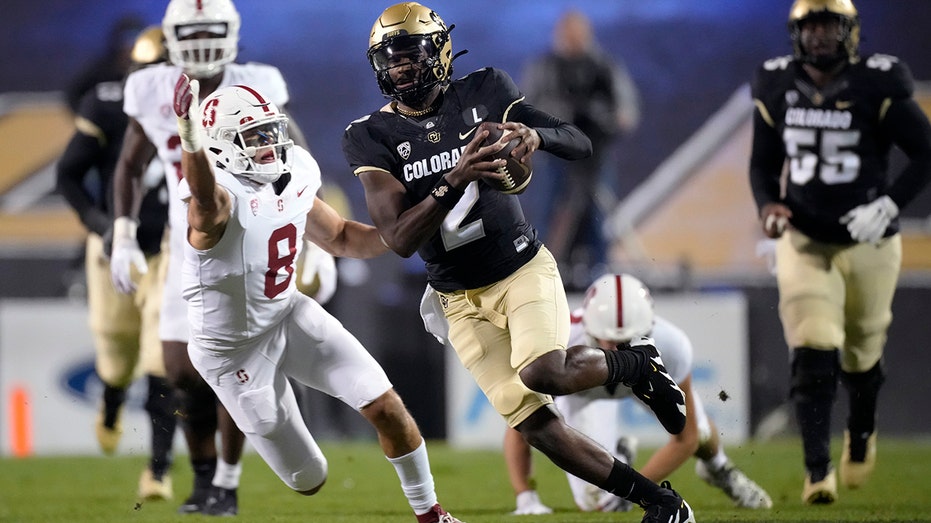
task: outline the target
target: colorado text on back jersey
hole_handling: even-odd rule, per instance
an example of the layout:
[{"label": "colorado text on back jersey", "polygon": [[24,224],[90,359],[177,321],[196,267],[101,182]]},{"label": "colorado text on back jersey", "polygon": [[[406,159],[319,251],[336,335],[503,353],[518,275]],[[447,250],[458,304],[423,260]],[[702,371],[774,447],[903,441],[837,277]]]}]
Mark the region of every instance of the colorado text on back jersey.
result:
[{"label": "colorado text on back jersey", "polygon": [[[914,87],[908,67],[893,56],[874,54],[849,65],[833,83],[822,89],[816,88],[802,68],[802,64],[789,55],[766,61],[758,70],[752,85],[752,94],[760,115],[774,131],[772,140],[781,140],[780,146],[788,163],[785,202],[793,212],[792,224],[807,235],[818,240],[833,243],[852,243],[850,235],[839,219],[853,207],[873,200],[883,194],[887,180],[887,160],[891,142],[882,128],[884,112],[891,101],[911,98]],[[778,178],[766,182],[773,192],[767,196],[778,202]],[[890,230],[898,230],[898,221],[893,221]]]}]

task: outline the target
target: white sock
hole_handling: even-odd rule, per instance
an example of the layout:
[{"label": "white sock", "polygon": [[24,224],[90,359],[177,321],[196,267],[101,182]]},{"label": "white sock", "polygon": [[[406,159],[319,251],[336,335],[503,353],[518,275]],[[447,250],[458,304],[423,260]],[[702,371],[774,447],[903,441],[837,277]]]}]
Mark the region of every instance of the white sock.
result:
[{"label": "white sock", "polygon": [[385,457],[394,467],[400,480],[402,489],[414,513],[418,515],[426,513],[437,503],[437,497],[435,491],[434,480],[430,468],[429,460],[425,441],[422,440],[420,446],[409,454],[395,458]]},{"label": "white sock", "polygon": [[728,463],[728,458],[725,453],[723,449],[723,445],[718,444],[718,452],[714,456],[707,460],[705,460],[706,465],[712,470],[719,470],[723,467]]},{"label": "white sock", "polygon": [[230,464],[226,463],[222,458],[218,458],[216,471],[212,483],[214,486],[230,490],[234,490],[238,488],[242,469],[242,463]]}]

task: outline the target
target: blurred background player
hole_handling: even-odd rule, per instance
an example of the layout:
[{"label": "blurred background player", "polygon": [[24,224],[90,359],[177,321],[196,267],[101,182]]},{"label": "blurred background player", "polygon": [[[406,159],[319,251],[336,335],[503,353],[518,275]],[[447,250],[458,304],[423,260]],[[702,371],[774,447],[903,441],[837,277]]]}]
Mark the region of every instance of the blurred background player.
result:
[{"label": "blurred background player", "polygon": [[[414,1],[388,6],[372,25],[367,56],[381,91],[391,101],[379,109],[350,123],[341,142],[347,161],[363,185],[368,212],[387,246],[405,258],[417,252],[426,264],[428,285],[424,297],[425,308],[433,308],[441,330],[497,412],[562,469],[637,501],[645,510],[644,521],[695,521],[690,507],[667,483],[657,485],[566,424],[552,409],[552,394],[567,394],[606,383],[629,382],[639,391],[652,390],[650,404],[669,432],[680,433],[685,423],[684,396],[668,375],[649,340],[640,340],[628,350],[612,351],[580,346],[568,347],[569,309],[556,262],[523,215],[518,196],[497,191],[487,181],[503,177],[498,169],[506,160],[487,158],[513,139],[520,141],[510,154],[525,161],[539,148],[571,161],[591,154],[591,142],[578,128],[525,102],[513,80],[501,69],[486,67],[452,81],[453,49],[448,28],[437,12]],[[482,146],[489,131],[480,129],[481,122],[499,122],[503,132],[498,143]]]},{"label": "blurred background player", "polygon": [[603,232],[604,218],[616,204],[617,197],[606,166],[614,155],[617,138],[635,131],[640,121],[640,102],[638,90],[622,60],[607,55],[597,43],[590,20],[583,12],[572,9],[562,14],[553,29],[551,50],[525,65],[520,86],[530,104],[578,127],[589,137],[592,143],[592,156],[571,162],[544,156],[535,163],[535,185],[540,192],[540,204],[524,198],[540,216],[531,216],[557,261],[567,289],[582,290],[607,269],[608,243]]},{"label": "blurred background player", "polygon": [[[167,381],[158,330],[161,283],[155,271],[140,276],[136,282],[138,291],[132,296],[117,292],[110,280],[110,252],[112,236],[112,175],[121,147],[128,119],[123,112],[123,78],[98,84],[84,95],[77,109],[76,130],[57,166],[57,187],[76,212],[88,231],[84,259],[90,324],[96,353],[95,368],[104,386],[100,408],[96,421],[96,433],[102,452],[113,454],[124,431],[120,420],[128,386],[139,373],[147,378],[147,398],[145,406],[151,420],[151,458],[139,481],[138,494],[143,499],[170,499],[173,494],[169,470],[176,423],[174,394]],[[167,219],[168,204],[164,181],[157,160],[142,181],[144,195],[140,211],[142,225],[137,230],[136,239],[148,265],[156,269],[162,262],[160,245]],[[166,55],[161,28],[155,25],[138,33],[131,53],[132,69],[165,61]],[[129,74],[130,64],[119,62],[124,67],[123,75]]]},{"label": "blurred background player", "polygon": [[[639,471],[652,481],[662,481],[694,455],[697,459],[695,469],[697,475],[709,484],[722,490],[741,508],[769,508],[773,505],[770,496],[731,462],[725,453],[715,425],[705,412],[701,399],[691,387],[693,347],[687,334],[668,320],[654,313],[653,301],[648,289],[641,281],[628,274],[607,274],[597,279],[586,291],[582,307],[573,312],[570,345],[593,345],[608,351],[641,336],[652,337],[667,369],[686,395],[687,419],[685,428],[654,453]],[[621,436],[623,429],[619,422],[617,401],[633,396],[629,387],[608,385],[555,398],[557,408],[569,425],[589,436],[606,448],[613,449],[617,458],[632,465],[636,449],[634,439]],[[510,479],[518,499],[515,515],[551,513],[531,485],[531,449],[518,432],[509,428],[505,434],[504,453]],[[568,474],[567,478],[577,506],[584,511],[621,511],[630,509],[630,504],[621,498]]]},{"label": "blurred background player", "polygon": [[[136,71],[127,78],[123,110],[131,117],[115,176],[113,260],[120,254],[123,264],[111,263],[112,277],[117,288],[123,292],[133,292],[132,273],[148,270],[133,235],[139,221],[133,212],[141,198],[138,182],[149,159],[157,153],[165,168],[169,199],[169,235],[167,263],[163,267],[164,288],[160,318],[160,332],[168,378],[181,400],[184,432],[194,473],[194,490],[178,510],[183,513],[203,513],[209,515],[235,515],[238,511],[237,490],[242,469],[240,461],[245,438],[212,391],[191,365],[187,350],[189,331],[186,304],[181,294],[181,269],[187,225],[184,208],[176,190],[182,177],[180,169],[181,153],[175,116],[171,108],[175,83],[182,72],[200,80],[201,95],[206,97],[219,87],[236,84],[254,85],[280,107],[284,107],[289,99],[287,86],[280,71],[273,66],[257,63],[237,64],[240,15],[230,0],[170,0],[162,24],[171,63]],[[216,436],[218,426],[220,430],[222,456],[218,458]],[[292,121],[291,134],[303,143],[298,128]]]},{"label": "blurred background player", "polygon": [[65,100],[69,108],[75,113],[79,111],[81,102],[85,95],[99,84],[107,82],[122,82],[135,61],[133,55],[137,38],[146,27],[142,17],[136,14],[127,14],[119,19],[111,28],[106,38],[104,51],[81,69],[65,88]]},{"label": "blurred background player", "polygon": [[[776,245],[776,274],[780,299],[779,312],[791,356],[791,396],[802,438],[806,475],[802,491],[803,503],[832,503],[837,497],[836,475],[830,457],[831,415],[839,379],[848,391],[849,407],[840,466],[841,483],[852,489],[864,485],[876,463],[876,413],[878,394],[884,379],[882,355],[892,317],[891,307],[902,261],[898,211],[912,201],[931,179],[931,125],[913,97],[914,83],[909,68],[892,55],[859,56],[860,20],[851,0],[796,0],[790,9],[788,25],[795,55],[767,60],[757,71],[751,87],[755,105],[750,180],[764,235],[779,239]],[[891,146],[896,145],[908,158],[908,165],[897,176],[887,173]]]},{"label": "blurred background player", "polygon": [[257,451],[283,482],[299,494],[312,495],[321,490],[327,478],[328,463],[300,414],[290,379],[344,401],[372,424],[388,461],[394,466],[418,523],[462,523],[439,506],[423,436],[381,367],[352,334],[314,300],[296,291],[294,263],[301,236],[337,254],[368,259],[388,251],[373,226],[345,220],[315,195],[321,183],[319,166],[309,153],[289,140],[286,116],[260,92],[249,86],[237,85],[218,89],[197,108],[197,82],[182,74],[175,89],[174,105],[183,152],[183,174],[180,193],[188,208],[189,234],[185,249],[184,294],[189,303],[192,334],[189,347],[192,363],[215,391]]}]

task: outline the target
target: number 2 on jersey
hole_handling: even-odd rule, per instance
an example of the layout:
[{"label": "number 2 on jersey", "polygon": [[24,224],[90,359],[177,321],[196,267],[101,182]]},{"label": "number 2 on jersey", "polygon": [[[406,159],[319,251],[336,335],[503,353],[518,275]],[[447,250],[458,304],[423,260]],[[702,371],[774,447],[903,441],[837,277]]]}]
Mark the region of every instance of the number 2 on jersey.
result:
[{"label": "number 2 on jersey", "polygon": [[463,197],[447,215],[440,227],[444,247],[448,251],[486,236],[481,218],[465,224],[462,223],[473,207],[479,200],[479,189],[476,180],[466,186]]}]

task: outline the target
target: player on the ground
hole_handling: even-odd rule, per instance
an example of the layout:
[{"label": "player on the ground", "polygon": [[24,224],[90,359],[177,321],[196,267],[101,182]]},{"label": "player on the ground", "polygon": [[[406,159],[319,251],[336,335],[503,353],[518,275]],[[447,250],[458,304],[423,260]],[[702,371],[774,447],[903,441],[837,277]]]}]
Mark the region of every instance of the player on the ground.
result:
[{"label": "player on the ground", "polygon": [[[683,393],[667,375],[651,340],[638,340],[627,350],[612,351],[580,346],[568,348],[569,308],[554,259],[523,216],[517,196],[500,193],[483,180],[502,178],[498,170],[506,161],[487,158],[515,137],[522,142],[511,153],[514,158],[527,159],[539,148],[569,160],[591,154],[590,140],[577,128],[525,103],[513,80],[500,69],[484,68],[452,81],[453,55],[450,30],[436,12],[413,1],[387,7],[373,25],[367,55],[382,93],[391,100],[386,106],[349,124],[343,139],[343,153],[364,187],[368,211],[388,247],[406,258],[418,252],[426,263],[429,286],[424,304],[435,303],[440,319],[449,323],[448,339],[495,409],[532,444],[565,470],[638,503],[647,510],[643,521],[694,521],[691,509],[670,487],[657,485],[563,422],[551,407],[551,394],[566,394],[608,383],[629,382],[640,394],[650,387],[656,390],[650,403],[669,432],[680,433],[685,423]],[[482,122],[503,122],[504,134],[497,143],[481,146],[489,131],[478,129]]]},{"label": "player on the ground", "polygon": [[291,379],[339,399],[362,414],[375,428],[382,448],[398,474],[403,491],[419,523],[459,523],[438,504],[424,440],[416,424],[380,366],[351,333],[315,301],[296,290],[294,261],[305,237],[334,255],[370,258],[388,251],[374,227],[344,219],[315,195],[321,184],[319,167],[311,155],[288,138],[288,119],[262,92],[243,84],[218,89],[196,108],[198,85],[183,74],[176,85],[174,106],[183,150],[180,195],[187,203],[188,241],[184,248],[183,295],[188,302],[191,333],[189,351],[193,365],[214,390],[252,445],[287,486],[307,496],[319,492],[327,478],[327,461],[307,427],[297,405]]},{"label": "player on the ground", "polygon": [[[574,345],[590,345],[609,350],[640,336],[652,336],[668,371],[686,395],[687,417],[685,428],[654,453],[639,472],[656,482],[666,478],[694,455],[696,474],[706,482],[722,490],[741,508],[771,508],[771,496],[731,462],[725,453],[714,422],[706,414],[701,399],[692,389],[693,347],[688,335],[676,325],[654,312],[653,301],[648,289],[639,279],[627,274],[608,274],[600,277],[587,288],[581,308],[573,312],[569,344]],[[615,452],[616,457],[632,464],[634,450],[631,439],[622,437],[623,429],[617,420],[618,400],[633,397],[629,387],[609,385],[555,398],[556,406],[569,424]],[[509,428],[505,434],[504,453],[511,481],[517,495],[517,509],[513,514],[538,514],[550,512],[530,485],[531,449],[515,430]],[[567,478],[577,505],[582,511],[618,511],[630,508],[621,498],[568,474]]]},{"label": "player on the ground", "polygon": [[[769,59],[757,71],[751,87],[755,105],[750,180],[764,235],[776,239],[776,270],[780,298],[779,313],[791,354],[791,396],[802,438],[806,475],[802,491],[803,503],[832,503],[837,497],[836,475],[830,458],[831,416],[838,380],[848,389],[849,408],[839,474],[844,485],[854,489],[866,483],[876,463],[876,406],[884,376],[882,354],[892,316],[891,305],[901,266],[902,248],[898,218],[899,210],[913,200],[931,179],[931,124],[913,98],[914,83],[908,67],[895,57],[882,54],[859,56],[860,19],[851,0],[796,0],[790,10],[788,25],[795,55]],[[895,175],[888,173],[891,145],[899,147],[910,160],[904,170]]]},{"label": "player on the ground", "polygon": [[[119,253],[126,262],[110,264],[114,282],[123,293],[134,291],[131,276],[136,270],[146,272],[145,262],[131,234],[138,222],[134,212],[140,198],[138,182],[149,159],[156,153],[165,167],[169,198],[169,226],[168,259],[163,270],[164,288],[160,318],[160,334],[169,381],[178,392],[182,402],[182,424],[194,473],[194,490],[178,510],[183,513],[204,513],[210,515],[235,515],[238,511],[237,490],[242,469],[240,461],[244,438],[211,390],[191,365],[187,352],[188,337],[187,306],[181,295],[181,267],[187,224],[177,190],[181,177],[181,152],[175,117],[171,107],[175,82],[182,72],[200,80],[202,96],[207,96],[219,87],[236,84],[248,84],[260,89],[281,108],[289,99],[287,87],[280,71],[273,66],[256,63],[239,64],[234,62],[238,52],[240,17],[231,0],[170,0],[162,24],[171,63],[150,67],[131,74],[126,81],[124,108],[130,119],[115,177],[114,258]],[[217,455],[216,434],[220,428],[222,456]],[[292,135],[299,133],[292,122]]]},{"label": "player on the ground", "polygon": [[[145,406],[151,421],[151,457],[139,480],[138,494],[143,500],[171,499],[173,492],[169,471],[172,460],[172,446],[176,426],[174,394],[167,381],[158,332],[158,320],[161,284],[154,271],[137,279],[138,291],[132,296],[116,292],[110,280],[110,244],[112,237],[112,177],[128,119],[123,111],[123,80],[99,83],[82,98],[77,111],[75,132],[57,166],[57,188],[77,213],[88,231],[85,250],[85,266],[90,327],[94,338],[95,369],[104,386],[95,428],[98,442],[105,455],[115,453],[123,432],[121,417],[129,385],[139,375],[145,375],[147,382],[147,397]],[[148,265],[157,269],[163,260],[160,245],[167,217],[167,198],[163,177],[156,173],[143,179],[144,193],[140,211],[143,224],[137,231],[136,238]],[[161,27],[149,27],[137,36],[131,52],[132,69],[164,61],[166,57]]]}]

